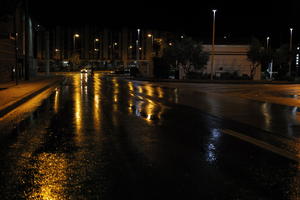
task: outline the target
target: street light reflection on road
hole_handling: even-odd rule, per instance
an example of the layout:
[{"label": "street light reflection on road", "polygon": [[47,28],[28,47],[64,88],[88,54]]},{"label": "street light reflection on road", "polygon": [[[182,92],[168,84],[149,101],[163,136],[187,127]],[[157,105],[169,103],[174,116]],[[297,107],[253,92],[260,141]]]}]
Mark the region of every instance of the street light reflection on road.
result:
[{"label": "street light reflection on road", "polygon": [[163,98],[164,97],[164,93],[161,87],[157,87],[157,91],[158,95],[159,98]]},{"label": "street light reflection on road", "polygon": [[75,128],[77,135],[79,135],[82,127],[82,101],[81,97],[82,79],[82,75],[81,73],[79,77],[79,75],[75,75],[74,78],[74,94],[73,99],[75,106],[75,114],[74,116]]},{"label": "street light reflection on road", "polygon": [[64,185],[66,185],[68,180],[67,173],[67,163],[66,159],[63,154],[55,153],[43,153],[38,155],[37,162],[32,167],[37,169],[37,173],[34,174],[34,185],[32,193],[28,197],[27,199],[40,199],[44,200],[57,199],[65,199],[67,196],[64,190],[65,190]]},{"label": "street light reflection on road", "polygon": [[217,161],[217,153],[216,155],[217,148],[217,144],[220,139],[221,135],[220,130],[215,128],[211,130],[211,135],[209,139],[209,141],[207,145],[206,156],[206,161],[212,164],[213,162]]},{"label": "street light reflection on road", "polygon": [[57,87],[55,90],[54,105],[54,112],[57,113],[58,113],[59,105],[59,91]]},{"label": "street light reflection on road", "polygon": [[100,107],[101,99],[100,95],[101,83],[99,74],[95,73],[97,74],[94,74],[94,83],[93,87],[94,95],[94,101],[93,105],[94,127],[97,133],[98,132],[100,131],[100,114],[101,110]]}]

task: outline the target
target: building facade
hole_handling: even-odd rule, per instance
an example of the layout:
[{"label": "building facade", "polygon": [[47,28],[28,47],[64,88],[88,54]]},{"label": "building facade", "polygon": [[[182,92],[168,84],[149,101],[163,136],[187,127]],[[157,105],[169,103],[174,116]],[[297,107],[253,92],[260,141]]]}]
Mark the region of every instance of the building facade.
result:
[{"label": "building facade", "polygon": [[28,80],[32,77],[36,75],[37,69],[35,64],[34,49],[34,40],[36,33],[35,26],[30,16],[26,15],[24,5],[21,4],[16,6],[12,13],[7,14],[0,18],[0,82],[5,82],[15,80]]},{"label": "building facade", "polygon": [[[210,55],[209,60],[207,64],[203,70],[203,72],[209,74],[213,73],[214,76],[218,78],[223,73],[235,73],[239,76],[248,75],[250,78],[251,70],[252,63],[248,60],[247,53],[249,49],[249,45],[215,45],[214,62],[213,66],[212,68],[211,63],[212,59],[211,52],[212,45],[203,45],[203,50],[209,52],[210,52]],[[261,78],[261,67],[257,68],[255,73],[254,80],[260,80]]]}]

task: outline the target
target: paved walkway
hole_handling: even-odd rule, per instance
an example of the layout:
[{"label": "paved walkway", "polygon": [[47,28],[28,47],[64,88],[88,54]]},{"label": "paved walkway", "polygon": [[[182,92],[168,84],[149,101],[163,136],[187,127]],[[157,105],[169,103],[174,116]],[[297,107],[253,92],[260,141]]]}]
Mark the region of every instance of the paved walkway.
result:
[{"label": "paved walkway", "polygon": [[18,85],[17,86],[15,82],[1,83],[0,84],[0,117],[4,116],[6,114],[17,107],[18,106],[27,101],[48,88],[58,83],[63,80],[62,76],[51,76],[47,77],[43,76],[39,76],[29,81],[20,81]]}]

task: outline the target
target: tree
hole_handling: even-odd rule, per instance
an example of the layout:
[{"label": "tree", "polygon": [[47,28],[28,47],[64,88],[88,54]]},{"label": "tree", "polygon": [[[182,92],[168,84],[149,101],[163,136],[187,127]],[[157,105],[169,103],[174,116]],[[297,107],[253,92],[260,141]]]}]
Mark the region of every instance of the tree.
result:
[{"label": "tree", "polygon": [[256,71],[257,68],[261,65],[262,53],[262,48],[261,44],[259,40],[255,38],[252,38],[251,42],[250,47],[247,53],[248,60],[251,61],[252,65],[250,67],[250,78],[253,79],[255,75]]},{"label": "tree", "polygon": [[262,46],[260,42],[257,38],[252,38],[251,42],[250,47],[247,53],[248,60],[251,61],[252,65],[250,67],[250,78],[253,79],[255,75],[256,71],[256,69],[260,66],[265,66],[267,67],[272,60],[273,58],[273,53],[272,49],[269,48],[267,49]]},{"label": "tree", "polygon": [[192,38],[186,37],[182,39],[171,44],[167,47],[164,49],[163,56],[162,56],[168,65],[174,68],[178,68],[180,65],[183,69],[185,74],[187,74],[193,70],[194,69],[200,69],[206,65],[208,60],[209,56],[208,52],[203,51],[203,47],[201,43],[194,41]]},{"label": "tree", "polygon": [[287,72],[288,74],[288,65],[290,57],[289,46],[290,45],[285,44],[283,45],[281,45],[280,48],[277,49],[274,54],[274,65],[277,69],[278,73],[278,77],[281,79],[287,78],[286,77]]}]

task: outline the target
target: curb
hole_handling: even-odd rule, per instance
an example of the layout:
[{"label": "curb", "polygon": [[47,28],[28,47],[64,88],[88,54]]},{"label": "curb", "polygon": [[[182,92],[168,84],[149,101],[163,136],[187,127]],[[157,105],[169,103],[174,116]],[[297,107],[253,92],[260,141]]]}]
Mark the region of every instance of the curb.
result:
[{"label": "curb", "polygon": [[[212,81],[202,80],[179,80],[161,79],[153,79],[141,78],[137,78],[125,77],[125,79],[133,81],[145,81],[157,83],[163,82],[174,83],[187,83],[212,84],[272,84],[276,85],[295,84],[299,84],[300,82],[278,81],[279,82],[269,81],[233,81],[229,80],[229,81],[216,80]],[[124,78],[123,76],[122,78]]]},{"label": "curb", "polygon": [[64,79],[62,78],[60,79],[55,81],[36,91],[35,91],[16,101],[10,105],[1,110],[0,111],[0,118],[1,118],[10,112],[31,99],[44,91],[57,84],[64,81]]}]

